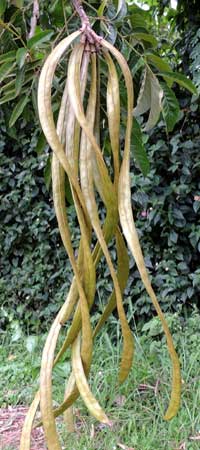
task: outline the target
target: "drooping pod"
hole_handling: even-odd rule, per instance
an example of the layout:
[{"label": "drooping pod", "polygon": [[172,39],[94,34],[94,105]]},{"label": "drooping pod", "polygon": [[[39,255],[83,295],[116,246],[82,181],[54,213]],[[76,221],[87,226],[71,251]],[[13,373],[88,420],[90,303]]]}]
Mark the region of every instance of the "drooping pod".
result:
[{"label": "drooping pod", "polygon": [[133,355],[133,337],[125,315],[122,300],[121,293],[118,281],[106,244],[99,221],[97,207],[94,194],[93,186],[92,165],[90,155],[91,151],[95,151],[99,171],[106,187],[105,198],[106,204],[114,201],[115,193],[113,186],[110,181],[105,166],[100,149],[97,144],[95,138],[84,113],[80,97],[80,90],[79,81],[80,77],[79,73],[80,67],[80,54],[76,59],[76,55],[71,54],[71,63],[68,68],[68,78],[72,80],[69,94],[72,105],[77,118],[83,130],[87,144],[84,149],[80,162],[81,185],[87,209],[88,214],[105,257],[111,274],[116,294],[117,306],[119,316],[122,328],[122,332],[124,340],[124,344],[119,375],[119,381],[123,382],[126,378],[131,368]]},{"label": "drooping pod", "polygon": [[[134,350],[133,336],[125,312],[122,295],[127,283],[129,271],[129,258],[124,237],[135,260],[144,285],[152,301],[163,326],[173,367],[171,400],[164,419],[169,420],[176,414],[180,401],[180,365],[166,321],[150,283],[132,214],[131,205],[129,173],[130,146],[133,104],[133,90],[131,74],[126,62],[120,52],[102,38],[96,54],[94,43],[87,41],[87,32],[83,41],[78,43],[81,33],[77,31],[59,43],[47,59],[42,70],[39,83],[38,100],[39,113],[42,127],[47,140],[54,153],[52,165],[52,180],[54,205],[62,240],[74,272],[74,276],[69,293],[51,328],[43,351],[40,388],[31,406],[23,429],[20,450],[30,450],[30,434],[34,418],[39,402],[46,439],[49,450],[61,450],[54,418],[69,409],[80,394],[91,414],[97,419],[110,426],[109,419],[92,393],[88,380],[92,359],[93,340],[115,307],[117,307],[123,338],[123,346],[118,381],[123,382],[130,372]],[[96,273],[102,254],[105,259],[111,275],[114,289],[94,330],[90,321],[91,308],[95,301]],[[53,410],[52,391],[52,371],[57,362],[71,346],[72,370],[67,382],[63,403]],[[107,119],[110,140],[112,168],[110,172],[101,149],[102,142],[100,108],[101,100],[99,67],[101,63],[99,53],[105,62],[108,70],[106,97]],[[73,45],[68,63],[68,73],[60,109],[57,127],[54,121],[53,110],[51,102],[51,90],[54,73],[61,58],[71,44]],[[66,174],[69,180],[80,233],[79,247],[75,255],[67,215],[65,196],[65,182]],[[120,95],[118,74],[115,59],[124,77],[127,91],[127,121],[124,150],[120,152]],[[62,345],[56,355],[56,349],[59,333],[71,315],[72,322],[67,331]],[[115,239],[117,254],[117,263],[113,263],[108,247],[111,239]],[[104,206],[104,218],[100,220],[97,193]],[[72,418],[70,410],[66,417]]]},{"label": "drooping pod", "polygon": [[172,366],[173,370],[172,375],[172,392],[169,406],[164,416],[165,420],[169,420],[176,415],[180,404],[181,381],[180,366],[179,359],[174,347],[173,340],[166,321],[150,282],[140,244],[133,217],[131,203],[130,178],[130,146],[132,122],[133,100],[133,91],[131,74],[128,66],[124,58],[119,51],[106,41],[103,41],[102,45],[104,45],[115,57],[123,73],[125,79],[127,91],[127,123],[125,141],[125,145],[123,159],[120,171],[119,186],[119,212],[121,225],[128,244],[137,265],[143,283],[150,297],[162,324],[166,337],[169,352],[172,362]]}]

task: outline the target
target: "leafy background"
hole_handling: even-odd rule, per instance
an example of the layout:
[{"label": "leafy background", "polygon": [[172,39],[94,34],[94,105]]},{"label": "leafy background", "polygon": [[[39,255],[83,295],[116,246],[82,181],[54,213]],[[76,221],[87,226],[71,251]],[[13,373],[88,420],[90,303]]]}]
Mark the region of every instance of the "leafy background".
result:
[{"label": "leafy background", "polygon": [[[133,210],[147,265],[163,309],[169,312],[177,311],[187,316],[199,303],[200,269],[198,264],[200,248],[199,215],[200,208],[199,147],[200,142],[199,121],[199,103],[197,93],[200,89],[199,60],[200,35],[199,30],[199,9],[194,0],[190,3],[180,0],[175,11],[167,1],[151,3],[150,11],[121,2],[117,11],[117,2],[85,2],[85,6],[97,32],[102,33],[121,50],[129,63],[134,79],[137,115],[133,129],[131,171]],[[0,206],[1,222],[0,226],[1,266],[0,295],[1,317],[0,326],[3,333],[9,327],[17,337],[23,328],[31,332],[45,329],[66,295],[72,276],[68,260],[60,240],[51,198],[50,151],[40,130],[37,111],[37,86],[40,69],[45,57],[59,40],[79,26],[79,21],[66,1],[40,2],[40,17],[34,37],[28,38],[33,2],[20,0],[12,1],[3,0],[0,7],[0,103],[1,201]],[[129,282],[126,291],[125,299],[129,319],[142,322],[153,315],[152,306],[143,288],[137,271],[132,260]],[[95,308],[98,316],[112,288],[110,277],[102,259],[98,273],[98,289]],[[53,100],[55,116],[58,110],[66,69],[65,64],[61,64],[54,83]],[[65,187],[74,247],[78,244],[79,233],[71,200],[69,186]],[[123,126],[126,120],[124,88],[121,82],[122,116]],[[106,133],[102,137],[105,154],[109,155],[109,146]],[[144,93],[149,100],[146,111],[140,114],[144,107]],[[104,89],[101,101],[105,101]],[[193,80],[197,90],[188,78]]]}]

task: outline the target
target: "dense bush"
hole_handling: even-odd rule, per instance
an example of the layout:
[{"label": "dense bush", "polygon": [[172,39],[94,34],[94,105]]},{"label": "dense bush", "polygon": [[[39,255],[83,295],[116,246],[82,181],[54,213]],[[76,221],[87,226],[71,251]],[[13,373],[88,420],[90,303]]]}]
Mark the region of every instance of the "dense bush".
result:
[{"label": "dense bush", "polygon": [[70,284],[71,273],[66,255],[61,244],[51,198],[45,185],[44,170],[48,161],[48,152],[40,155],[35,152],[38,130],[34,131],[30,126],[20,127],[17,131],[17,139],[8,136],[5,130],[5,123],[1,117],[1,141],[0,145],[1,161],[1,201],[0,205],[1,225],[0,235],[1,257],[0,299],[1,309],[1,326],[5,327],[14,318],[35,329],[44,323],[46,328],[46,323],[51,313],[55,311],[65,295],[66,290]]}]

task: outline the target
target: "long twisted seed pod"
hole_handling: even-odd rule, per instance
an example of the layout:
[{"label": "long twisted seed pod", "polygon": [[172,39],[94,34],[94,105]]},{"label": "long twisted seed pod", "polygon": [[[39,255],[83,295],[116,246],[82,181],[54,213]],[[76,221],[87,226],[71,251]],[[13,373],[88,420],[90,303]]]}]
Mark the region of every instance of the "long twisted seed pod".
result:
[{"label": "long twisted seed pod", "polygon": [[130,249],[136,262],[139,271],[144,285],[153,303],[157,313],[162,323],[165,334],[166,335],[167,343],[173,367],[172,382],[172,390],[170,404],[164,416],[165,420],[170,420],[177,412],[179,408],[180,400],[181,382],[180,365],[178,357],[174,347],[172,338],[168,326],[153,290],[147,273],[138,237],[133,218],[131,205],[130,184],[129,168],[130,164],[130,144],[132,121],[133,99],[132,77],[126,61],[119,51],[115,49],[112,45],[105,41],[101,42],[116,58],[121,68],[125,79],[127,90],[127,97],[128,103],[127,110],[127,123],[125,145],[123,160],[120,172],[119,187],[119,210],[121,225]]},{"label": "long twisted seed pod", "polygon": [[[53,193],[55,210],[61,235],[63,242],[70,259],[74,272],[78,289],[81,302],[82,319],[84,354],[86,356],[86,360],[90,363],[92,351],[92,334],[91,330],[88,306],[84,291],[82,287],[82,283],[77,269],[71,244],[70,234],[66,216],[64,213],[65,209],[65,191],[64,187],[65,177],[63,170],[57,157],[54,157],[52,167],[52,175]],[[51,354],[48,345],[48,340],[44,349],[41,368],[41,409],[43,422],[47,441],[49,446],[54,445],[59,447],[58,438],[57,440],[56,433],[55,422],[52,408],[51,391],[51,372],[53,364],[53,356],[55,347],[51,346]],[[79,220],[82,231],[84,235],[87,234],[86,227],[81,210],[79,212]],[[87,245],[87,238],[83,240],[84,252],[86,253],[85,257],[89,258],[90,251]],[[93,267],[92,256],[91,258],[91,270]],[[91,278],[91,271],[87,272]],[[91,284],[95,285],[94,280]],[[57,131],[59,139],[59,131]]]},{"label": "long twisted seed pod", "polygon": [[[95,268],[90,248],[91,233],[91,229],[87,229],[77,196],[72,185],[72,193],[77,214],[81,230],[81,240],[83,248],[84,257],[83,264],[83,284],[88,300],[88,308],[93,303],[96,285],[95,274]],[[66,155],[73,171],[75,167],[77,155],[76,154],[76,146],[79,140],[76,136],[79,131],[76,125],[76,120],[71,107],[69,105],[68,112],[69,118],[67,127],[66,125]],[[85,372],[88,375],[91,363],[92,353],[92,345],[88,346],[87,337],[83,335],[82,343],[81,354]],[[74,391],[71,390],[72,380],[70,380],[70,385],[67,389],[67,393],[65,393],[65,401],[67,401],[69,396],[76,395],[78,398],[79,392],[74,385]],[[83,82],[82,89],[84,94],[86,80],[86,74],[83,73]],[[82,310],[82,326],[84,332],[84,324],[85,318],[83,308]],[[78,45],[74,50],[74,52],[80,49]],[[87,68],[87,64],[84,64],[84,68]],[[81,51],[83,51],[83,46],[81,46]],[[68,129],[69,124],[71,129]]]},{"label": "long twisted seed pod", "polygon": [[[57,157],[54,157],[52,165],[52,176],[53,190],[54,204],[59,227],[62,239],[68,253],[75,275],[81,301],[81,304],[84,311],[84,322],[83,327],[87,349],[91,347],[92,343],[92,338],[89,315],[86,298],[84,293],[74,257],[66,215],[64,214],[65,210],[65,191],[64,189],[65,175]],[[51,375],[53,364],[55,347],[61,326],[60,321],[52,327],[46,342],[43,353],[41,367],[40,390],[40,402],[42,418],[47,442],[49,449],[61,449],[56,430],[55,421],[53,413],[52,398]]]},{"label": "long twisted seed pod", "polygon": [[[57,327],[58,332],[54,336],[54,342],[51,334],[50,341],[50,345],[55,348],[56,343],[60,329],[60,324],[64,323],[70,316],[74,307],[76,299],[75,292],[74,287],[75,289],[75,281],[71,286],[69,294],[63,306],[57,315],[55,320],[52,326],[52,331]],[[40,390],[36,394],[28,412],[23,428],[20,445],[20,450],[30,450],[30,442],[31,430],[36,411],[40,401]],[[63,126],[65,110],[65,104],[67,100],[67,90],[65,86],[58,120],[57,129],[58,133],[62,135],[62,130]],[[81,263],[82,256],[80,251],[78,263]],[[51,401],[50,399],[49,405],[51,405]],[[55,154],[52,156],[56,158]],[[51,409],[51,406],[48,407]]]},{"label": "long twisted seed pod", "polygon": [[[116,190],[116,194],[118,195],[119,164],[119,149],[120,127],[120,108],[119,85],[117,72],[111,57],[107,51],[102,51],[108,66],[109,72],[107,90],[107,113],[109,126],[109,130],[111,141],[111,145],[113,157],[114,173],[114,183]],[[123,293],[127,283],[129,272],[129,259],[126,247],[119,228],[117,228],[115,235],[117,247],[118,263],[117,278],[118,278],[121,291]],[[114,290],[110,297],[103,313],[94,331],[94,338],[116,306],[116,298]],[[96,156],[94,152],[92,152],[93,174],[94,184],[105,204],[105,199],[103,194],[104,190],[103,186],[104,182],[101,177],[96,160]],[[100,134],[99,130],[100,122],[100,95],[98,95],[100,90],[99,85],[99,74],[97,80],[98,91],[97,94],[97,102],[94,132],[98,145],[100,144]]]},{"label": "long twisted seed pod", "polygon": [[[105,198],[104,191],[107,192],[107,188],[103,187],[103,183],[101,183],[102,188],[101,189],[100,195],[102,199],[106,205],[107,209],[107,213],[105,221],[103,228],[104,237],[107,243],[114,235],[117,227],[118,219],[118,211],[117,202],[113,202],[108,201],[106,202]],[[57,356],[55,363],[57,362],[66,350],[72,343],[77,335],[80,329],[80,311],[79,306],[76,311],[72,325],[69,330],[67,337],[65,340],[61,349]],[[93,254],[93,258],[95,266],[96,267],[100,259],[102,252],[101,248],[98,242],[94,250]],[[96,176],[100,179],[97,187],[99,191],[101,177],[98,168],[95,155],[93,153],[92,157],[93,161],[93,170],[95,170]],[[117,128],[114,132],[117,133]],[[96,177],[95,182],[98,181]],[[112,208],[112,202],[114,205]],[[116,156],[117,151],[115,151]],[[116,95],[116,88],[115,93]]]},{"label": "long twisted seed pod", "polygon": [[[79,71],[80,63],[78,57],[77,59],[71,55],[71,63],[68,69],[68,77],[74,82],[71,82],[71,88],[69,94],[77,119],[81,125],[87,138],[88,143],[85,151],[80,161],[81,181],[82,190],[90,219],[104,254],[111,273],[116,294],[118,312],[122,328],[122,332],[124,339],[124,344],[119,376],[119,381],[122,382],[126,379],[131,367],[133,355],[133,337],[126,318],[123,307],[120,288],[116,274],[113,267],[112,263],[102,231],[99,222],[97,208],[93,190],[92,169],[92,165],[90,161],[90,153],[93,149],[97,154],[97,160],[100,173],[104,176],[104,182],[106,185],[107,179],[106,177],[107,173],[104,169],[104,165],[102,162],[100,150],[91,131],[81,105],[80,96],[79,78],[80,80]],[[110,185],[110,179],[107,186],[109,191]],[[85,169],[81,170],[83,166],[82,161]],[[107,197],[111,195],[106,193]]]},{"label": "long twisted seed pod", "polygon": [[52,110],[51,105],[51,94],[52,82],[55,70],[58,63],[63,54],[76,38],[80,36],[80,31],[76,31],[66,38],[59,43],[52,52],[47,59],[44,65],[39,79],[38,90],[38,108],[39,116],[43,131],[50,146],[55,153],[61,164],[65,170],[68,176],[71,183],[76,191],[80,201],[81,205],[87,218],[87,214],[81,191],[78,182],[77,177],[71,172],[69,163],[66,157],[63,146],[57,134],[54,122]]},{"label": "long twisted seed pod", "polygon": [[[129,258],[124,240],[122,235],[119,229],[117,229],[116,234],[116,239],[117,255],[118,261],[117,276],[120,288],[122,294],[127,284],[129,273]],[[95,328],[93,333],[93,337],[96,337],[102,327],[110,315],[116,307],[116,296],[115,291],[113,291],[103,312]]]},{"label": "long twisted seed pod", "polygon": [[109,72],[108,74],[107,95],[107,110],[110,139],[113,157],[114,173],[114,183],[116,188],[117,196],[118,194],[119,166],[119,148],[120,126],[120,105],[119,84],[117,72],[114,64],[110,55],[107,51],[103,50],[103,54],[107,63]]}]

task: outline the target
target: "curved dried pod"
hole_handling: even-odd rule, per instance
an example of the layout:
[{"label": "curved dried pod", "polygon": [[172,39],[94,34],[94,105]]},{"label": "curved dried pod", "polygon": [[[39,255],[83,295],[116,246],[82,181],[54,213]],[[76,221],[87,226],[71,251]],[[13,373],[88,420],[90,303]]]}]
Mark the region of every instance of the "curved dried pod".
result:
[{"label": "curved dried pod", "polygon": [[[118,312],[122,328],[122,332],[124,340],[119,376],[119,381],[123,382],[126,378],[131,368],[133,355],[133,337],[124,312],[120,288],[118,281],[106,244],[99,221],[93,186],[92,165],[90,157],[90,153],[92,150],[96,152],[98,168],[100,173],[104,180],[104,185],[107,189],[105,195],[107,199],[111,197],[109,189],[112,187],[112,197],[113,195],[113,187],[105,167],[100,150],[97,144],[93,133],[88,125],[88,121],[84,114],[80,96],[79,74],[80,70],[80,54],[76,59],[75,55],[71,55],[70,63],[68,69],[68,76],[71,81],[71,88],[69,92],[70,100],[77,118],[83,130],[87,143],[84,150],[80,156],[80,165],[81,185],[87,209],[92,225],[102,249],[111,273],[116,294]],[[94,71],[96,67],[94,63],[93,64]],[[93,89],[96,90],[96,84]]]},{"label": "curved dried pod", "polygon": [[102,40],[102,45],[110,51],[115,57],[121,69],[124,76],[127,90],[127,124],[123,159],[120,172],[119,185],[119,208],[120,220],[123,231],[129,247],[134,258],[144,285],[151,299],[157,313],[161,321],[166,337],[169,353],[171,358],[173,371],[172,374],[172,389],[170,402],[164,417],[165,420],[169,420],[176,415],[180,404],[181,380],[180,366],[179,359],[174,347],[173,340],[166,321],[152,287],[146,268],[141,248],[132,213],[130,183],[130,145],[132,122],[133,100],[133,94],[132,77],[128,66],[123,56],[118,50],[105,40]]},{"label": "curved dried pod", "polygon": [[[78,218],[81,232],[81,242],[83,249],[84,258],[82,267],[83,277],[82,283],[87,297],[88,309],[94,300],[96,284],[96,275],[92,255],[90,248],[91,234],[91,227],[89,230],[86,226],[79,201],[72,185],[71,187],[74,203]],[[71,107],[71,105],[68,106],[67,113],[68,120],[66,120],[66,138],[65,149],[68,160],[72,170],[75,170],[78,150],[77,148],[79,143],[79,130],[77,125],[75,116]],[[88,376],[90,368],[92,356],[92,342],[88,342],[88,336],[85,336],[84,328],[85,314],[80,301],[81,320],[83,331],[83,335],[81,351],[81,355],[86,376]],[[86,85],[87,75],[87,71],[89,55],[82,53],[82,68],[87,70],[83,70],[80,78],[82,94],[83,98]],[[73,382],[73,376],[71,376],[65,394],[65,401],[68,401],[68,397],[70,398],[76,396],[77,399],[80,393]],[[82,44],[77,44],[77,45],[72,52],[83,51],[84,50]],[[74,389],[70,389],[72,385]]]},{"label": "curved dried pod", "polygon": [[34,419],[39,405],[40,399],[40,394],[39,390],[36,394],[34,399],[32,403],[26,416],[21,435],[20,442],[20,446],[19,450],[30,450],[31,444],[31,433]]},{"label": "curved dried pod", "polygon": [[[91,156],[93,165],[93,171],[95,180],[95,184],[104,203],[107,209],[106,215],[105,222],[103,226],[103,232],[106,243],[114,236],[118,223],[118,208],[117,201],[113,202],[113,207],[111,208],[111,201],[106,201],[104,193],[104,189],[106,192],[108,188],[104,188],[104,183],[101,182],[102,179],[99,171],[94,151]],[[67,336],[56,358],[55,363],[59,360],[68,347],[72,344],[78,333],[80,329],[81,320],[80,309],[78,304],[73,320],[72,324],[67,334]],[[97,243],[93,252],[93,257],[95,268],[100,260],[102,254],[102,250],[98,242]],[[74,140],[74,146],[77,150],[76,153],[78,153],[78,140],[77,135],[78,133],[76,129]],[[95,118],[95,126],[98,131],[99,122],[97,126],[97,120],[99,104],[96,109]],[[100,86],[97,86],[97,103],[99,103],[99,94]],[[71,158],[68,152],[68,161]],[[117,129],[115,128],[114,132],[117,133]],[[69,133],[72,129],[70,126]],[[82,89],[80,94],[82,97]],[[115,155],[117,152],[115,149]],[[77,158],[75,155],[75,161]],[[90,307],[93,305],[91,303]],[[99,182],[96,180],[99,179]],[[116,95],[116,88],[115,93]],[[71,89],[71,83],[70,86]],[[67,129],[66,132],[67,135]]]},{"label": "curved dried pod", "polygon": [[76,191],[78,196],[86,218],[87,220],[87,213],[78,181],[76,176],[71,172],[69,163],[66,157],[63,145],[60,140],[56,131],[51,104],[51,94],[52,82],[55,71],[58,63],[64,53],[73,42],[81,35],[81,31],[76,31],[60,42],[53,50],[46,60],[41,72],[39,80],[38,89],[38,109],[40,121],[44,134],[51,148],[56,155],[59,161],[67,174],[70,181]]},{"label": "curved dried pod", "polygon": [[[129,275],[129,258],[126,246],[121,232],[119,228],[118,228],[115,235],[117,251],[117,276],[122,296],[126,287]],[[94,339],[102,327],[116,307],[116,295],[114,290],[108,300],[108,302],[101,316],[98,321],[93,333],[93,337]]]},{"label": "curved dried pod", "polygon": [[[61,328],[61,325],[67,321],[71,315],[77,300],[76,295],[76,286],[75,281],[72,284],[68,295],[62,307],[58,313],[51,328],[52,334],[50,335],[51,355],[54,350],[56,345],[58,336]],[[40,390],[38,390],[32,403],[27,414],[23,427],[20,444],[20,450],[30,450],[31,440],[31,432],[36,412],[40,402]],[[63,131],[63,126],[65,114],[65,108],[67,100],[68,93],[67,92],[67,84],[66,86],[63,95],[58,119],[57,130],[60,136]],[[80,250],[78,258],[78,264],[81,264],[83,255]],[[54,332],[57,328],[57,333]],[[55,154],[52,156],[56,158]],[[52,371],[52,364],[50,369]]]},{"label": "curved dried pod", "polygon": [[82,363],[80,351],[80,342],[81,338],[79,334],[72,346],[72,362],[73,370],[78,388],[85,403],[87,407],[90,412],[96,419],[105,424],[111,425],[111,423],[99,404],[91,392],[85,375]]},{"label": "curved dried pod", "polygon": [[119,159],[119,149],[120,127],[120,103],[119,82],[117,72],[113,61],[109,53],[103,49],[103,55],[107,64],[108,68],[107,99],[107,111],[109,130],[111,147],[113,156],[114,176],[114,183],[116,190],[118,196],[118,190],[119,170],[120,166]]},{"label": "curved dried pod", "polygon": [[[82,283],[74,256],[69,228],[65,211],[65,174],[59,160],[56,155],[53,159],[52,164],[52,178],[54,205],[62,240],[68,254],[75,276],[80,299],[82,318],[83,339],[84,349],[84,354],[87,355],[87,359],[91,359],[92,349],[92,333],[88,305]],[[59,448],[60,446],[56,432],[55,420],[53,412],[52,401],[51,374],[53,365],[55,346],[53,342],[56,344],[61,325],[57,324],[55,330],[52,328],[46,342],[43,353],[41,368],[41,377],[40,400],[42,419],[46,438],[49,448]],[[89,258],[90,252],[87,245],[86,246],[87,239],[83,243],[83,250],[88,253],[85,255]],[[80,225],[85,234],[85,222],[81,212],[80,211],[81,220]],[[61,133],[59,129],[57,131],[58,141],[62,145]],[[93,264],[91,256],[91,263]]]},{"label": "curved dried pod", "polygon": [[[23,427],[20,444],[20,450],[30,450],[31,429],[32,429],[35,416],[38,407],[40,402],[40,390],[38,390],[32,403],[27,414]],[[55,319],[52,327],[55,328],[58,324],[62,324],[63,320],[67,321],[70,317],[74,308],[74,304],[76,300],[76,297],[74,297],[74,284],[72,284],[68,295],[63,305],[57,315]],[[56,346],[57,339],[59,332],[56,336],[56,342],[51,341],[53,345]],[[34,427],[43,425],[40,420]]]}]

